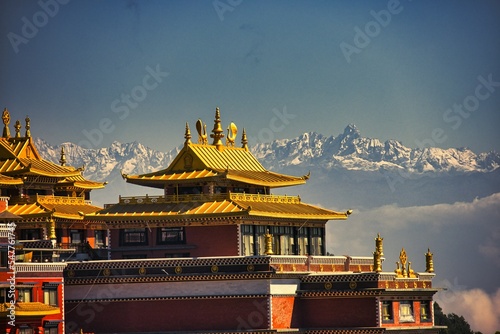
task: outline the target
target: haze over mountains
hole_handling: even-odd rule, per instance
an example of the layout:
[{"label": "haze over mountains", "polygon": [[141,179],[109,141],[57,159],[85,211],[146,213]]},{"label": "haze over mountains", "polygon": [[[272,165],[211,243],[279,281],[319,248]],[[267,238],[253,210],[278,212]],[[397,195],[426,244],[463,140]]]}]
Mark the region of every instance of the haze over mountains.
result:
[{"label": "haze over mountains", "polygon": [[[343,133],[336,136],[327,136],[313,132],[305,133],[299,137],[258,144],[252,147],[252,152],[265,167],[276,172],[301,175],[311,172],[311,176],[305,187],[291,189],[276,189],[280,193],[299,194],[310,201],[340,209],[355,207],[374,207],[386,204],[397,203],[402,206],[441,203],[451,203],[458,200],[470,200],[497,192],[500,188],[499,174],[500,154],[496,152],[481,153],[477,154],[466,148],[422,148],[412,149],[395,140],[381,141],[377,139],[362,137],[356,126],[351,124],[346,127]],[[118,195],[137,195],[152,194],[155,190],[128,185],[121,179],[121,172],[129,174],[140,174],[166,168],[179,151],[179,146],[164,152],[155,151],[137,142],[129,143],[114,142],[109,148],[87,149],[68,142],[54,147],[41,139],[37,139],[37,147],[44,158],[56,162],[60,159],[60,146],[64,145],[68,165],[85,167],[84,175],[89,179],[109,182],[106,189],[92,192],[92,198],[99,204],[116,202]]]}]

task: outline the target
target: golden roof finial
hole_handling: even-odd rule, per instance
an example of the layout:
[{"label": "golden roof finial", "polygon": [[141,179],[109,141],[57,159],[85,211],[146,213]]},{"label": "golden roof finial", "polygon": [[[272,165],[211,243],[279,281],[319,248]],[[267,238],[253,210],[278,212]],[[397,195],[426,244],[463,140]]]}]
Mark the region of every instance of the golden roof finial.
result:
[{"label": "golden roof finial", "polygon": [[191,136],[190,129],[187,121],[186,123],[185,134],[184,139],[185,137],[185,141],[184,145],[186,146],[191,143]]},{"label": "golden roof finial", "polygon": [[373,251],[373,256],[374,262],[373,267],[374,265],[374,271],[377,272],[377,273],[382,271],[382,266],[381,255],[379,251],[377,249],[374,253]]},{"label": "golden roof finial", "polygon": [[27,138],[31,137],[30,128],[30,119],[27,115],[25,119],[26,123],[26,127],[25,125],[26,131],[25,137]]},{"label": "golden roof finial", "polygon": [[64,146],[61,146],[60,158],[59,163],[60,161],[61,166],[65,166],[66,164],[66,160]]},{"label": "golden roof finial", "polygon": [[375,238],[376,244],[376,249],[380,254],[380,256],[382,256],[384,255],[383,250],[383,238],[381,238],[379,232],[377,235],[377,238]]},{"label": "golden roof finial", "polygon": [[223,146],[222,139],[224,136],[223,132],[224,132],[221,125],[220,116],[220,111],[218,107],[217,106],[216,111],[214,123],[214,127],[210,136],[213,140],[213,141],[212,145],[216,146],[218,150],[221,150]]},{"label": "golden roof finial", "polygon": [[4,108],[3,115],[2,113],[2,118],[4,125],[3,133],[2,137],[5,138],[9,138],[10,136],[10,131],[9,127],[10,119],[10,115],[7,109],[8,108]]},{"label": "golden roof finial", "polygon": [[20,132],[22,126],[21,125],[20,121],[18,120],[16,120],[16,122],[14,126],[16,134],[15,133],[15,138],[19,138],[21,137]]},{"label": "golden roof finial", "polygon": [[428,248],[428,252],[425,254],[426,258],[426,272],[431,273],[435,272],[434,271],[433,262],[433,253],[430,252],[430,248]]},{"label": "golden roof finial", "polygon": [[247,151],[249,151],[248,144],[248,142],[246,132],[244,128],[243,127],[242,138],[241,142],[242,144],[242,148],[246,150]]}]

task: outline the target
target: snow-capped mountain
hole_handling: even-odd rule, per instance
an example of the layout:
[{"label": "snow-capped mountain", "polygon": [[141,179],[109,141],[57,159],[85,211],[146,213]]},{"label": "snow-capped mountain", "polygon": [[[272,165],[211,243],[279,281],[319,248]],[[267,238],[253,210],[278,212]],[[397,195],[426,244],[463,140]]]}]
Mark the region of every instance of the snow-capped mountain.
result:
[{"label": "snow-capped mountain", "polygon": [[500,155],[495,152],[483,153],[478,155],[466,148],[455,149],[427,148],[412,149],[404,146],[401,142],[394,140],[381,141],[376,139],[362,137],[354,124],[346,127],[343,134],[336,137],[332,136],[328,137],[313,132],[307,133],[293,139],[277,140],[273,142],[256,145],[253,150],[254,154],[264,165],[277,169],[295,165],[314,168],[370,171],[391,170],[400,170],[406,173],[416,175],[429,172],[438,173],[463,172],[491,172],[500,166]]},{"label": "snow-capped mountain", "polygon": [[[310,171],[312,175],[306,186],[306,191],[312,200],[330,207],[331,193],[343,195],[335,198],[335,206],[354,205],[366,207],[394,203],[403,205],[450,202],[484,196],[500,191],[500,154],[493,152],[476,154],[469,149],[409,148],[395,140],[381,141],[377,139],[362,137],[355,125],[348,125],[342,134],[336,136],[325,136],[314,132],[306,133],[294,139],[284,139],[256,145],[251,149],[257,159],[267,168],[273,171],[295,175],[303,175]],[[159,152],[136,142],[130,143],[115,142],[108,148],[86,149],[69,142],[53,146],[41,139],[36,139],[36,145],[40,153],[45,159],[58,163],[62,146],[64,146],[67,164],[76,167],[85,166],[84,174],[88,179],[109,182],[105,189],[93,192],[92,198],[100,204],[115,202],[118,196],[153,194],[154,190],[126,184],[121,177],[121,172],[129,174],[142,174],[166,168],[179,151],[179,146],[167,152]]]}]

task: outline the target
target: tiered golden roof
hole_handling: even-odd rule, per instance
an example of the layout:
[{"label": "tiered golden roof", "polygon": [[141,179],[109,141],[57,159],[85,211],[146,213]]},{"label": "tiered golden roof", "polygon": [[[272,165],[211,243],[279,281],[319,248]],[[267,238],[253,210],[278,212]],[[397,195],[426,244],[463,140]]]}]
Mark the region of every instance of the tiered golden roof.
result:
[{"label": "tiered golden roof", "polygon": [[239,193],[227,193],[229,194],[206,195],[199,195],[140,197],[121,197],[119,203],[92,214],[86,215],[88,220],[102,220],[110,222],[117,221],[177,221],[188,218],[195,225],[195,220],[210,217],[239,217],[286,218],[290,220],[303,221],[343,220],[347,218],[348,213],[334,211],[303,203],[299,196],[249,194]]},{"label": "tiered golden roof", "polygon": [[[26,221],[39,220],[43,218],[54,218],[83,220],[83,214],[95,212],[101,208],[89,204],[83,197],[79,197],[92,190],[104,188],[105,183],[86,180],[83,175],[83,168],[77,168],[66,165],[64,150],[61,151],[61,165],[43,159],[35,146],[30,130],[30,118],[26,117],[25,135],[21,136],[21,126],[18,120],[15,125],[15,136],[11,138],[9,129],[10,117],[8,110],[4,109],[2,119],[4,124],[3,135],[0,139],[0,185],[6,188],[5,193],[11,197],[9,211],[14,214],[21,216]],[[37,195],[50,193],[66,194],[60,198],[52,195],[43,196]]]},{"label": "tiered golden roof", "polygon": [[[306,222],[310,224],[335,219],[347,219],[348,213],[334,211],[303,203],[298,196],[269,195],[269,189],[304,184],[309,176],[293,176],[267,171],[249,150],[245,130],[243,130],[242,147],[233,147],[238,127],[232,122],[227,129],[226,145],[222,144],[223,133],[220,117],[220,112],[217,108],[211,137],[214,141],[209,145],[205,124],[199,119],[196,124],[199,137],[196,144],[191,141],[191,132],[186,122],[184,146],[176,157],[166,169],[141,175],[123,175],[127,182],[150,187],[165,189],[165,196],[153,197],[135,197],[121,198],[119,203],[94,214],[85,216],[90,220],[113,222],[125,225],[151,221],[183,224],[187,221],[191,224],[204,224],[203,220],[233,217],[234,219],[261,218],[265,221],[272,219],[286,219],[288,223],[300,226]],[[219,192],[215,191],[215,187],[221,187]]]},{"label": "tiered golden roof", "polygon": [[237,129],[233,122],[227,130],[233,133],[228,135],[228,140],[226,146],[222,145],[221,138],[225,136],[221,132],[219,108],[217,108],[213,136],[214,140],[212,145],[208,144],[207,136],[203,129],[207,127],[199,120],[197,124],[199,139],[197,144],[191,142],[191,136],[188,125],[186,125],[185,145],[171,164],[166,169],[141,175],[122,175],[127,182],[150,187],[163,188],[169,184],[189,183],[195,181],[211,181],[218,182],[225,179],[250,185],[274,188],[304,184],[308,177],[307,175],[299,177],[276,173],[266,170],[247,148],[246,133],[243,132],[242,147],[234,147],[234,137]]}]

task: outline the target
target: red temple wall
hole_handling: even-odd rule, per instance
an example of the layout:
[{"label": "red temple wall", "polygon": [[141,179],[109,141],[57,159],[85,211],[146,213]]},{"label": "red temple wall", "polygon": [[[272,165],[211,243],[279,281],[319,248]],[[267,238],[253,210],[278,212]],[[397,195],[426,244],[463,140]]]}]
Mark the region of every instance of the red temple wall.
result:
[{"label": "red temple wall", "polygon": [[377,326],[376,310],[377,306],[375,298],[313,298],[311,299],[301,299],[296,302],[298,306],[293,316],[292,327],[320,328],[325,327],[366,327]]},{"label": "red temple wall", "polygon": [[191,257],[212,256],[238,256],[239,253],[237,227],[236,225],[223,225],[219,226],[208,226],[186,227],[186,234],[187,244],[197,245],[195,249],[190,250]]},{"label": "red temple wall", "polygon": [[[265,329],[269,327],[267,297],[252,297],[250,298],[218,298],[173,300],[106,302],[85,302],[77,305],[69,302],[66,306],[66,333],[78,332],[82,328],[84,332],[113,332],[117,333],[138,332],[150,332],[210,330],[236,330]],[[120,321],[110,321],[110,319],[120,319]]]},{"label": "red temple wall", "polygon": [[272,321],[272,329],[284,329],[291,328],[292,324],[292,317],[294,309],[295,303],[295,296],[273,296],[271,299]]}]

